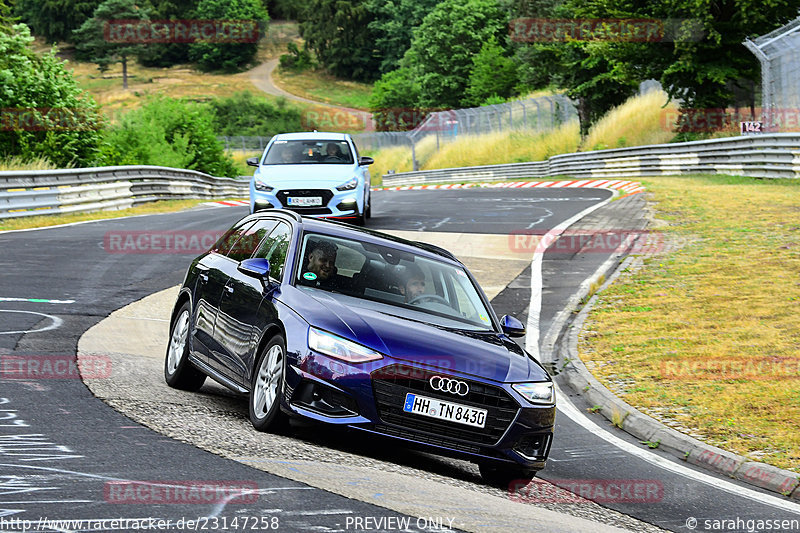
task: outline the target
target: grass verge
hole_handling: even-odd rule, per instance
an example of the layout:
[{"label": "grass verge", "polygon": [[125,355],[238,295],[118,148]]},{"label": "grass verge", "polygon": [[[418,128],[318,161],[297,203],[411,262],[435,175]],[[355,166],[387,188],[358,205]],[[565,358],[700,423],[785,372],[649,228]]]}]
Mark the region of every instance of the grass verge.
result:
[{"label": "grass verge", "polygon": [[273,73],[273,79],[275,83],[285,90],[293,94],[317,101],[363,110],[369,110],[369,100],[372,90],[372,85],[358,82],[340,79],[322,70],[307,70],[300,72],[292,72],[278,68]]},{"label": "grass verge", "polygon": [[579,346],[580,355],[597,378],[631,405],[681,431],[728,450],[780,467],[800,472],[800,432],[796,431],[800,413],[800,246],[800,182],[724,176],[686,176],[643,180],[656,202],[656,217],[668,223],[658,230],[666,242],[683,243],[679,249],[645,258],[643,269],[625,274],[601,295],[586,323]]},{"label": "grass verge", "polygon": [[88,213],[77,213],[57,215],[30,216],[21,218],[0,220],[0,231],[17,230],[51,226],[88,221],[118,218],[128,216],[177,212],[194,207],[202,203],[212,201],[208,199],[194,199],[190,200],[168,200],[153,202],[127,209],[103,211]]}]

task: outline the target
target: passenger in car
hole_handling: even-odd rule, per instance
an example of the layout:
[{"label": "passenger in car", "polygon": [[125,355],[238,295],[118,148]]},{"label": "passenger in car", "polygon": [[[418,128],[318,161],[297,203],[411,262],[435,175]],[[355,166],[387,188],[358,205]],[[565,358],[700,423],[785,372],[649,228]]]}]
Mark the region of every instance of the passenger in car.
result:
[{"label": "passenger in car", "polygon": [[405,298],[406,303],[410,302],[425,293],[425,276],[421,268],[415,264],[410,264],[400,272],[400,282],[398,287],[401,293]]}]

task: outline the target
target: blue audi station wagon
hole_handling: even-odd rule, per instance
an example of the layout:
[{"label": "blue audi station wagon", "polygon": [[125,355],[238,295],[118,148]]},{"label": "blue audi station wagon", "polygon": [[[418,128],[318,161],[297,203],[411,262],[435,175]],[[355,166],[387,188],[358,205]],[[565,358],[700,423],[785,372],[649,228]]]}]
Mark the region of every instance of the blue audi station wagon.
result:
[{"label": "blue audi station wagon", "polygon": [[333,221],[307,218],[286,210],[270,210],[248,215],[229,229],[209,251],[192,261],[171,315],[170,339],[165,360],[165,380],[172,388],[197,391],[208,377],[249,398],[249,417],[256,430],[271,431],[295,417],[342,426],[396,440],[440,454],[468,459],[478,464],[485,479],[495,485],[530,478],[545,465],[551,444],[555,417],[555,398],[552,380],[543,367],[510,338],[524,335],[524,325],[510,316],[498,318],[473,276],[452,254],[440,248]]}]

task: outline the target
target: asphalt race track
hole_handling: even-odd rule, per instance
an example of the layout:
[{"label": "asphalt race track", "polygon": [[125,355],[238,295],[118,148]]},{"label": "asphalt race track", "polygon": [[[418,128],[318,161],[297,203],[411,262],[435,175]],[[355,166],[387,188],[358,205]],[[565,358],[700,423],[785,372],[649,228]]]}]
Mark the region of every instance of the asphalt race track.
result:
[{"label": "asphalt race track", "polygon": [[[232,528],[232,518],[239,518],[238,529],[294,531],[425,530],[447,527],[448,523],[421,522],[394,511],[264,472],[166,437],[130,420],[93,396],[75,373],[63,372],[53,379],[0,379],[0,531],[12,530],[8,520],[150,518],[172,520],[172,530],[189,530],[177,520],[207,518],[194,529],[212,531]],[[150,235],[174,230],[212,238],[247,212],[239,208],[200,208],[178,213],[116,219],[58,228],[0,234],[2,281],[0,285],[0,354],[3,364],[37,360],[42,364],[65,365],[74,360],[80,335],[115,310],[181,282],[188,263],[199,251],[160,254],[151,240],[149,254],[113,248],[120,235]],[[800,506],[735,481],[701,472],[656,450],[650,450],[618,430],[612,435],[639,449],[644,457],[630,453],[603,436],[609,426],[601,418],[588,415],[601,429],[589,429],[560,413],[550,462],[539,477],[563,485],[568,481],[625,480],[656,484],[660,491],[646,502],[601,501],[608,514],[596,505],[544,497],[530,504],[593,519],[630,530],[643,530],[646,526],[621,514],[673,531],[704,530],[704,520],[741,518],[743,527],[723,531],[748,531],[746,520],[800,519]],[[374,192],[371,228],[409,232],[506,235],[518,231],[545,230],[610,197],[610,191],[578,189],[473,189],[454,190]],[[158,480],[165,485],[180,485],[179,480],[215,480],[222,484],[245,480],[258,486],[258,501],[208,504],[114,504],[114,488],[126,480]],[[589,276],[608,255],[575,253],[544,258],[542,307],[539,322],[541,335],[582,280]],[[470,463],[429,459],[427,455],[391,450],[378,453],[380,462],[410,463],[433,476],[452,476],[454,483],[487,494]],[[521,266],[504,289],[498,286],[492,303],[498,314],[512,313],[524,321],[530,296],[531,269]],[[315,453],[324,454],[328,446],[362,458],[367,467],[376,456],[343,436],[300,428],[297,444],[315,444]],[[51,531],[137,530],[90,521],[77,525],[49,525]],[[604,228],[610,222],[600,209],[588,217]],[[576,404],[577,420],[590,406]],[[372,522],[355,522],[354,517],[371,517]]]}]

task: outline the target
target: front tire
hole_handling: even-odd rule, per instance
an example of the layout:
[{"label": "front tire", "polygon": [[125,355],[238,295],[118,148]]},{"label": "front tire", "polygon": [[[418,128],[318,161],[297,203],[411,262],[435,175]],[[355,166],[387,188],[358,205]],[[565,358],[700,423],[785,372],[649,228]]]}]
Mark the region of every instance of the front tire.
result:
[{"label": "front tire", "polygon": [[193,367],[188,359],[189,351],[189,345],[188,338],[191,327],[191,310],[188,300],[181,307],[176,315],[170,328],[170,338],[165,359],[164,373],[166,382],[170,387],[193,392],[199,390],[205,381],[206,375]]},{"label": "front tire", "polygon": [[284,378],[286,359],[285,341],[282,335],[275,335],[260,354],[256,365],[249,397],[249,418],[254,428],[259,431],[272,431],[286,426],[289,418],[281,411],[280,407]]},{"label": "front tire", "polygon": [[366,210],[358,215],[354,223],[358,226],[362,226],[362,227],[366,225],[367,216],[366,215]]},{"label": "front tire", "polygon": [[481,463],[479,466],[481,476],[486,484],[499,488],[508,490],[512,483],[519,486],[527,485],[535,476],[536,471],[517,465],[486,463]]}]

